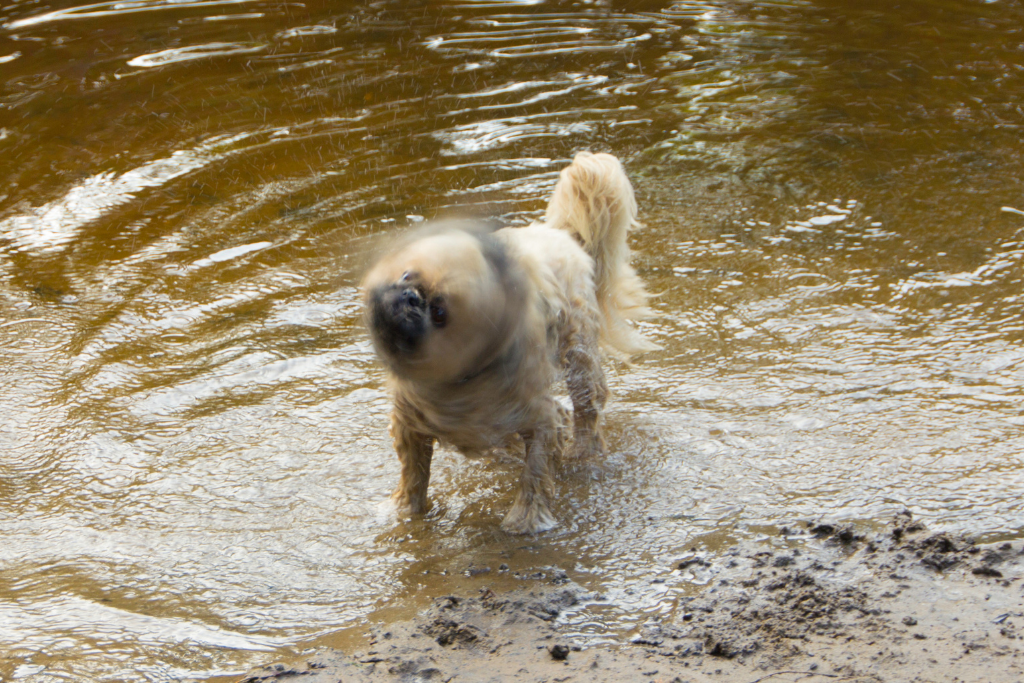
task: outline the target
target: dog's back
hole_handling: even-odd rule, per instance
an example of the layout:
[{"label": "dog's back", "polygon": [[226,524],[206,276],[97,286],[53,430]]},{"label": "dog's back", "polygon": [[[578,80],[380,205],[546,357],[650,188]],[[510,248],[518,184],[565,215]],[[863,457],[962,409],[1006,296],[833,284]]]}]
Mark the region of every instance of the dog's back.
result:
[{"label": "dog's back", "polygon": [[574,237],[595,262],[594,276],[597,300],[602,319],[600,342],[605,351],[624,360],[635,354],[658,349],[657,345],[641,336],[628,322],[651,316],[647,293],[630,263],[630,251],[626,241],[628,231],[637,225],[637,207],[632,187],[618,159],[611,155],[582,152],[576,155],[572,164],[563,170],[546,211],[546,224],[550,227],[566,231]]}]

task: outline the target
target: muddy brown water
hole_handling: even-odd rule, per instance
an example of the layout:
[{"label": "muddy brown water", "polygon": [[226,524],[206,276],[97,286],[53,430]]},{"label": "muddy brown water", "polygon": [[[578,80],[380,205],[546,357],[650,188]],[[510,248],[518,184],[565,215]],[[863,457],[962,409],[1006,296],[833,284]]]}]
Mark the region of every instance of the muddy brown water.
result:
[{"label": "muddy brown water", "polygon": [[[968,530],[994,538],[1021,537],[1024,481],[1024,10],[1017,0],[618,2],[467,1],[350,3],[322,0],[138,0],[87,4],[15,0],[0,7],[0,674],[25,681],[176,680],[233,673],[360,625],[369,617],[407,612],[459,585],[497,584],[558,566],[615,603],[567,616],[581,636],[612,641],[650,615],[670,613],[702,574],[674,569],[678,556],[818,517],[871,525],[906,507],[935,529]],[[467,460],[447,451],[436,457],[432,512],[422,521],[395,522],[381,507],[399,473],[386,433],[387,391],[359,321],[358,278],[375,237],[433,217],[469,213],[520,225],[539,217],[559,169],[582,148],[622,157],[636,185],[646,228],[634,236],[637,267],[655,293],[658,316],[643,328],[665,348],[633,366],[612,368],[608,459],[561,475],[558,529],[533,538],[508,537],[497,529],[519,474],[515,460]]]}]

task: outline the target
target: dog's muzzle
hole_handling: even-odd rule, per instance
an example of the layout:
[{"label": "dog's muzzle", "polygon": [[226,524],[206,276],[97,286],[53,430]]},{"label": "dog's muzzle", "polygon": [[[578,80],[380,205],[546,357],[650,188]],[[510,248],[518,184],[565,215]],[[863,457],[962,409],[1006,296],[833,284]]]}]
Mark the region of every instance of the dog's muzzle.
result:
[{"label": "dog's muzzle", "polygon": [[427,302],[417,288],[405,282],[399,282],[394,284],[379,287],[372,292],[370,298],[370,315],[371,331],[379,343],[381,350],[390,355],[407,355],[414,352],[429,328],[429,315]]}]

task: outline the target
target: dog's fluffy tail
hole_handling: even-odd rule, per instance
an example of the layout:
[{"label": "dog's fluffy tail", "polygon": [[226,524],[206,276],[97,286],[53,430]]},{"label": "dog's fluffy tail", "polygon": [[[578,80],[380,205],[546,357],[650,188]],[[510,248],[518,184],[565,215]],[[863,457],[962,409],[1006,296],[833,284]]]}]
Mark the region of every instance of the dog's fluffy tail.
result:
[{"label": "dog's fluffy tail", "polygon": [[647,303],[648,295],[630,263],[630,252],[627,242],[627,232],[637,225],[637,207],[632,187],[618,159],[611,155],[580,152],[574,159],[573,163],[562,171],[546,212],[546,224],[567,231],[577,239],[595,262],[595,281],[598,303],[602,314],[601,343],[607,353],[626,360],[632,355],[661,348],[642,336],[628,322],[652,315]]}]

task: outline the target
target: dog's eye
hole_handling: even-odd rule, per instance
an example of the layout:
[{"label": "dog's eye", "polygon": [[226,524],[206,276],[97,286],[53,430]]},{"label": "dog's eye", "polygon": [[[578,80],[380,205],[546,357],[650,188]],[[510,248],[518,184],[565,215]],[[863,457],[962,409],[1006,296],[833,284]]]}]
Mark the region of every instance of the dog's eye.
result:
[{"label": "dog's eye", "polygon": [[433,325],[438,328],[442,328],[446,325],[448,318],[448,312],[443,300],[435,299],[430,303],[430,318]]}]

